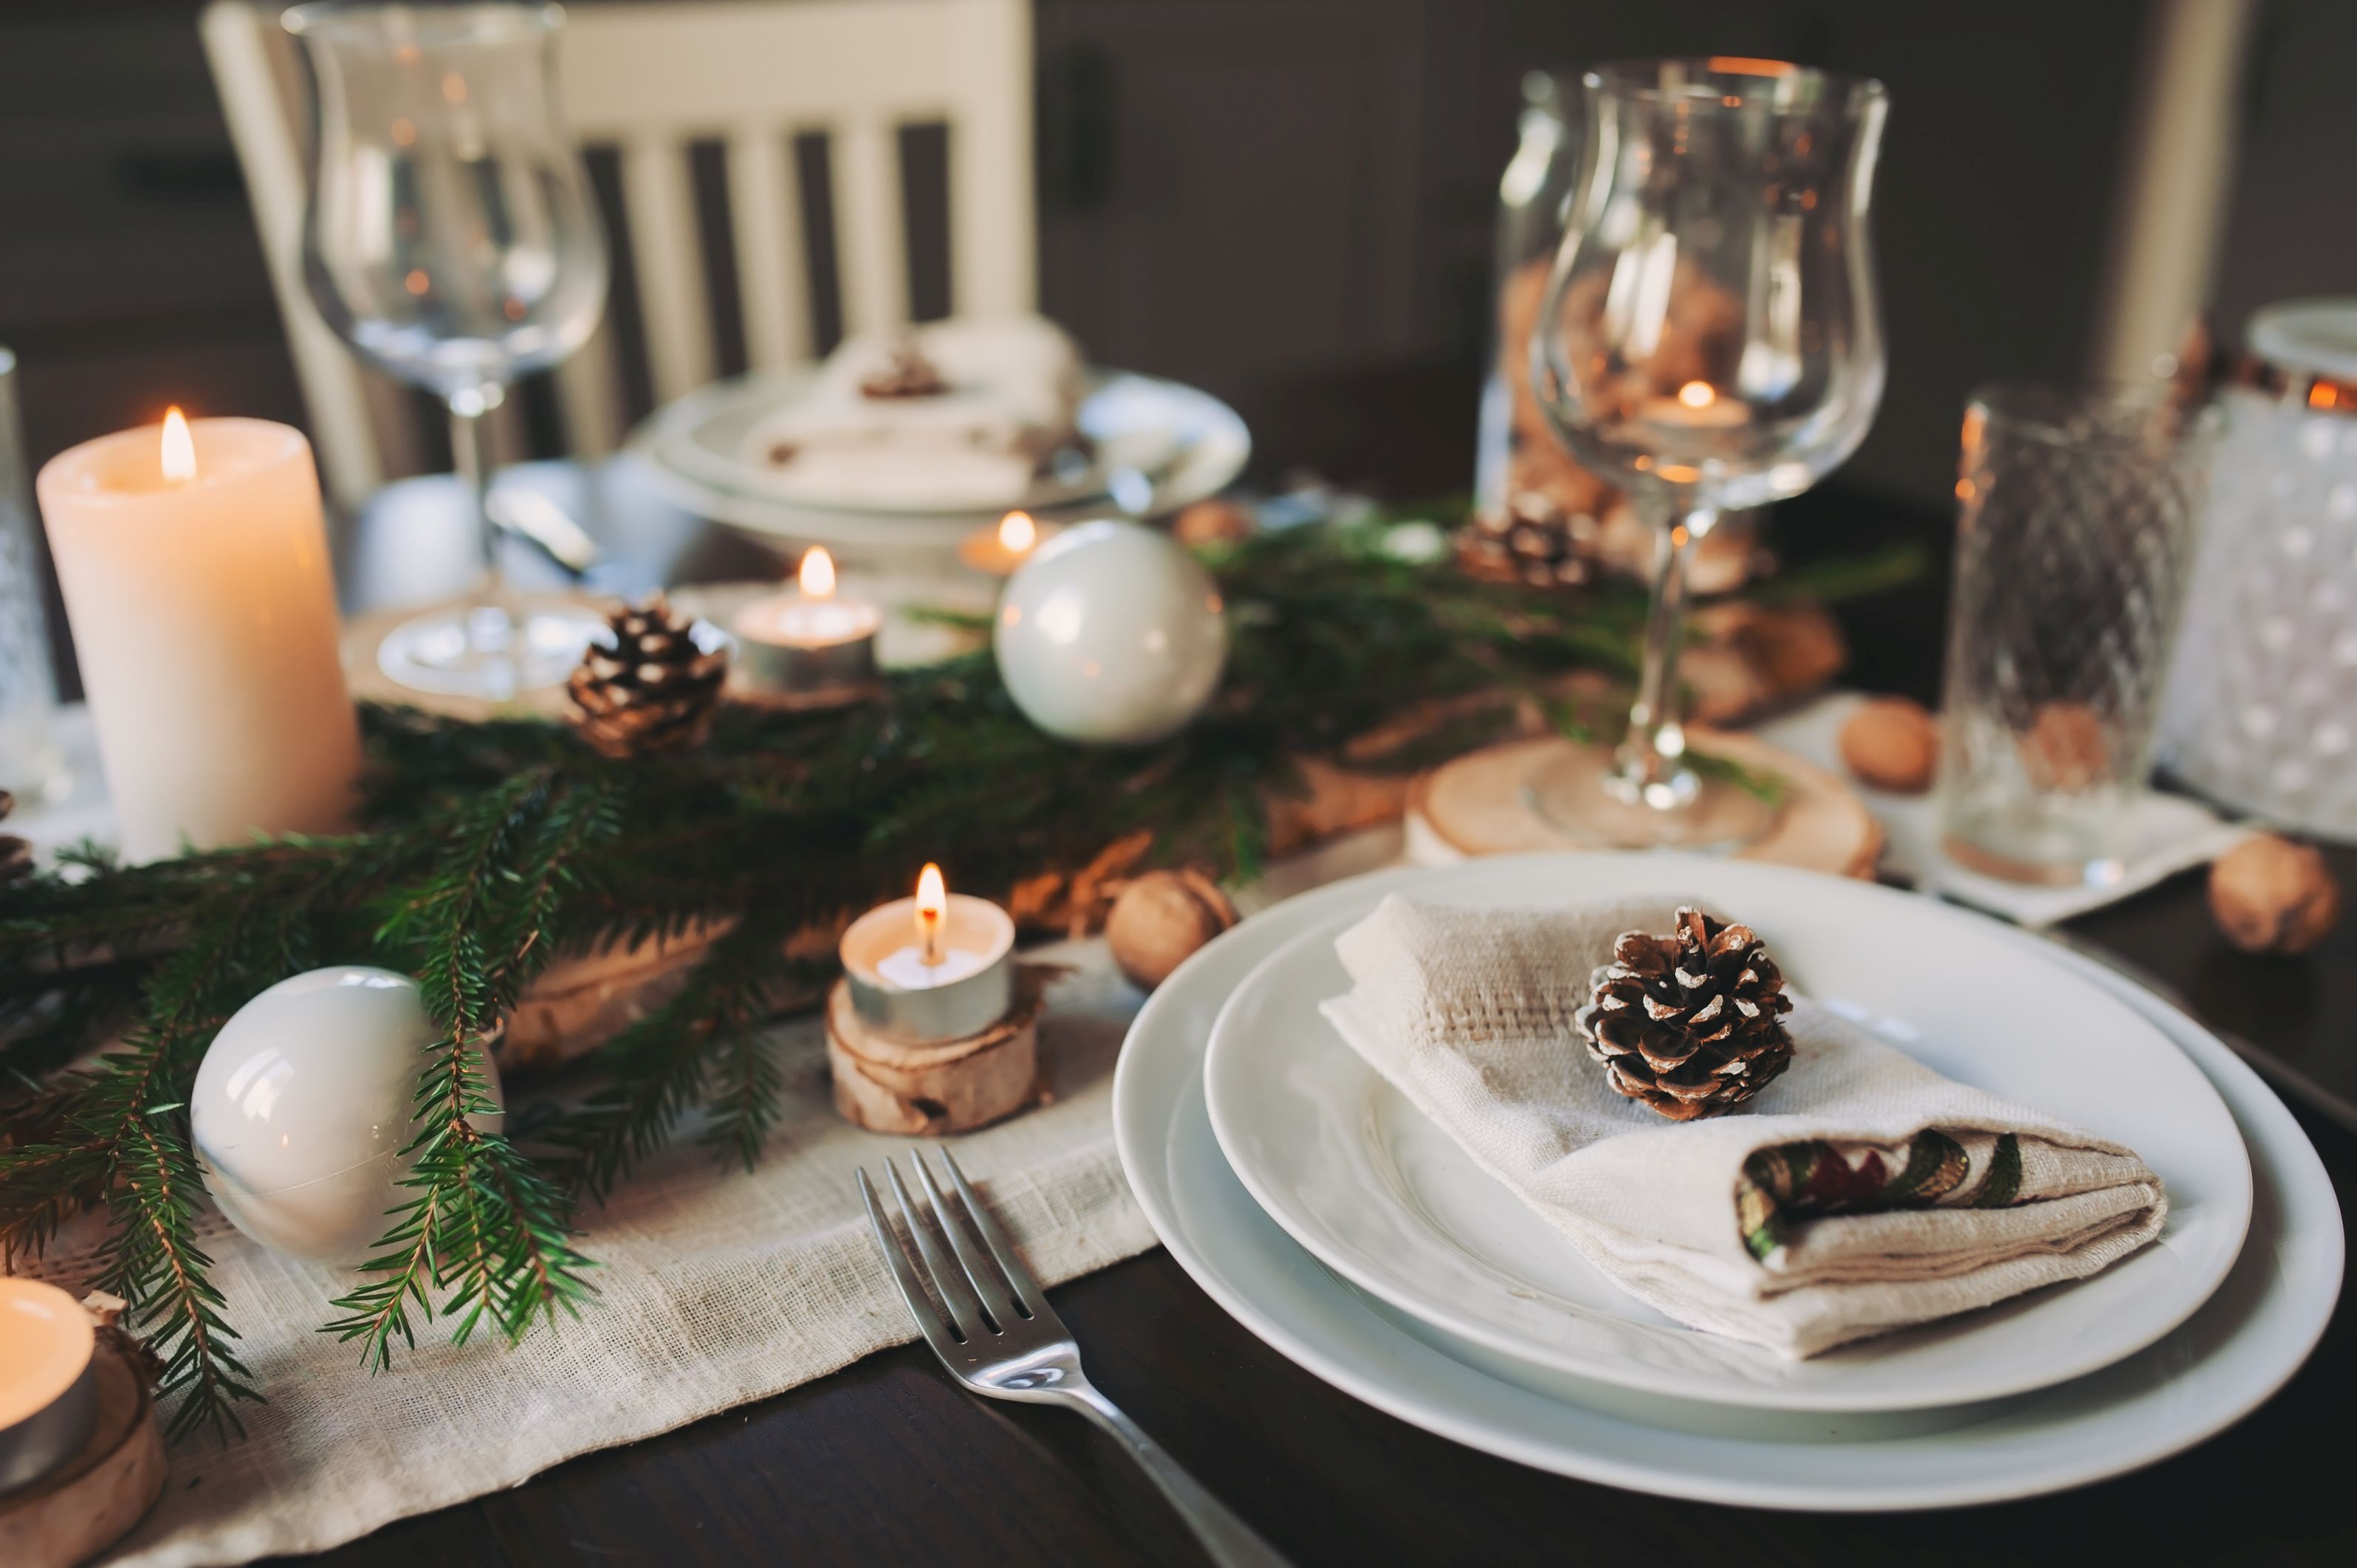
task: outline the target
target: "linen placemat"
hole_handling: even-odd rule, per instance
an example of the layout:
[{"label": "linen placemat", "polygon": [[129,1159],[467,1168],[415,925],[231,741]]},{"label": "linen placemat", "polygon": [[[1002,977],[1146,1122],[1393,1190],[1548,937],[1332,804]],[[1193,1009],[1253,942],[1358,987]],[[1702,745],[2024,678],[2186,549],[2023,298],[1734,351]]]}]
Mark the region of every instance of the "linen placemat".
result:
[{"label": "linen placemat", "polygon": [[[393,1521],[510,1487],[571,1456],[657,1434],[801,1384],[917,1336],[871,1240],[852,1172],[920,1142],[866,1133],[834,1114],[820,1023],[813,1015],[780,1025],[770,1040],[789,1085],[785,1110],[757,1169],[721,1168],[705,1150],[676,1145],[647,1162],[602,1208],[581,1216],[599,1298],[554,1333],[543,1326],[514,1348],[479,1339],[455,1349],[435,1324],[389,1373],[368,1375],[354,1348],[317,1331],[350,1276],[275,1257],[211,1217],[201,1235],[247,1363],[271,1402],[240,1408],[247,1435],[222,1447],[201,1436],[174,1445],[165,1491],[152,1514],[103,1562],[120,1568],[188,1568],[334,1547]],[[1050,1285],[1144,1251],[1157,1243],[1121,1173],[1109,1118],[1113,1063],[1138,999],[1114,971],[1100,940],[1040,949],[1037,956],[1073,969],[1053,990],[1039,1039],[1051,1102],[951,1144],[1043,1282]],[[68,1243],[28,1271],[79,1291],[96,1265]]]}]

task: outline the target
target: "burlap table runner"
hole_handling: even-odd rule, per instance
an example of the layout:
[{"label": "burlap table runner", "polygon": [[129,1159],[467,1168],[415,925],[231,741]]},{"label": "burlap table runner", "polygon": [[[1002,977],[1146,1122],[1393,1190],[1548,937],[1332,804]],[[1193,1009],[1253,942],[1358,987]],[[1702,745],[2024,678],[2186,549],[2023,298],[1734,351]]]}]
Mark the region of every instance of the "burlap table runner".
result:
[{"label": "burlap table runner", "polygon": [[[853,1129],[832,1112],[823,1042],[814,1015],[780,1025],[772,1042],[790,1085],[787,1109],[757,1170],[720,1169],[705,1151],[677,1146],[650,1161],[604,1208],[585,1214],[585,1247],[597,1261],[598,1302],[556,1333],[540,1328],[514,1349],[481,1340],[454,1350],[436,1331],[387,1374],[366,1374],[354,1348],[317,1331],[347,1276],[274,1257],[214,1218],[203,1236],[245,1359],[272,1402],[245,1411],[246,1438],[222,1448],[200,1437],[176,1445],[163,1499],[106,1563],[140,1568],[187,1568],[332,1547],[390,1522],[511,1486],[573,1455],[651,1436],[822,1376],[916,1335],[874,1248],[852,1175],[909,1144]],[[1044,1282],[1053,1284],[1145,1251],[1157,1241],[1123,1181],[1109,1120],[1112,1066],[1137,1000],[1094,941],[1048,949],[1038,956],[1075,967],[1052,993],[1040,1040],[1053,1101],[1012,1121],[956,1141],[957,1153]],[[56,1250],[35,1272],[74,1288],[93,1271],[87,1252]]]}]

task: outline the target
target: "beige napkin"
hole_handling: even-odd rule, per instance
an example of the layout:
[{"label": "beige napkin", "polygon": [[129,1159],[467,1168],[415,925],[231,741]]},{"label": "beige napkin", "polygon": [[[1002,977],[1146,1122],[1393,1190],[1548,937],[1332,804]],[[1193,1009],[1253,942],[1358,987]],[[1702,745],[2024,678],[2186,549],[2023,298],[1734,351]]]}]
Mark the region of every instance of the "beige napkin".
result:
[{"label": "beige napkin", "polygon": [[1801,997],[1787,1020],[1797,1053],[1792,1069],[1738,1112],[1710,1120],[1674,1124],[1612,1091],[1573,1022],[1592,974],[1623,930],[1669,931],[1674,903],[1602,903],[1542,910],[1469,909],[1414,903],[1394,896],[1336,942],[1355,989],[1324,1005],[1344,1039],[1491,1173],[1557,1228],[1616,1284],[1681,1322],[1804,1358],[1860,1337],[1979,1307],[2036,1287],[2093,1274],[2159,1234],[2168,1208],[2158,1179],[2129,1149],[1941,1076]]},{"label": "beige napkin", "polygon": [[[1044,317],[1016,317],[993,319],[955,318],[906,330],[848,339],[835,349],[806,395],[766,415],[745,437],[745,457],[770,472],[772,489],[824,502],[920,510],[1001,509],[1022,502],[1044,457],[1071,439],[1084,377],[1071,340]],[[861,390],[903,347],[912,347],[942,376],[944,390],[930,395],[871,398]]]}]

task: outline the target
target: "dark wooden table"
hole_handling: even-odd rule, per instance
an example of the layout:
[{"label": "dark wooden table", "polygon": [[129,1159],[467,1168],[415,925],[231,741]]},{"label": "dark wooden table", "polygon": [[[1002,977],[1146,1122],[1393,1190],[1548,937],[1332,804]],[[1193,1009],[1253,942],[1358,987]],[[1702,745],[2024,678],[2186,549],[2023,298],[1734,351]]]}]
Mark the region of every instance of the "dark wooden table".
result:
[{"label": "dark wooden table", "polygon": [[[2357,1330],[2345,1302],[2311,1361],[2290,1385],[2235,1429],[2146,1472],[2056,1497],[1972,1509],[1883,1516],[1811,1516],[1670,1501],[1562,1478],[1476,1453],[1378,1412],[1300,1370],[1225,1315],[1158,1249],[1055,1292],[1100,1383],[1222,1498],[1300,1564],[1534,1563],[1730,1564],[2063,1563],[2357,1563],[2357,1503],[2346,1488],[2350,1400],[2357,1394]],[[920,1344],[880,1354],[835,1375],[660,1438],[570,1461],[518,1488],[392,1526],[323,1558],[339,1568],[524,1568],[540,1564],[809,1563],[950,1567],[962,1564],[1200,1563],[1190,1539],[1127,1462],[1074,1417],[977,1402],[956,1389]],[[2074,933],[2167,981],[2207,1023],[2233,1033],[2255,1060],[2346,1101],[2357,1100],[2357,921],[2298,961],[2238,955],[2213,930],[2193,873],[2072,924]],[[516,475],[548,489],[614,547],[615,586],[779,572],[777,556],[566,467]],[[355,606],[437,590],[463,575],[467,552],[445,489],[426,480],[393,492],[355,526],[345,551],[347,596]],[[1846,613],[1858,684],[1930,694],[1943,590],[1936,583]],[[1940,517],[1832,491],[1794,505],[1778,525],[1789,551],[1804,555],[1912,532],[1938,542]],[[2357,1199],[2357,1132],[2293,1098],[2348,1210]],[[2342,880],[2357,889],[2357,854],[2332,854]]]}]

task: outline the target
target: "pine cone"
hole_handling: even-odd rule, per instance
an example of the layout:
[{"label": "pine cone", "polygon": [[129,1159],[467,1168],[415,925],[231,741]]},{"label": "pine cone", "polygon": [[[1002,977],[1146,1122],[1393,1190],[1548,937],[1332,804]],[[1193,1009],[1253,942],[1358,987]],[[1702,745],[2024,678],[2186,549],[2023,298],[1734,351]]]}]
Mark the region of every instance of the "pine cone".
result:
[{"label": "pine cone", "polygon": [[1470,575],[1491,581],[1521,583],[1538,587],[1579,587],[1594,580],[1602,567],[1596,542],[1599,526],[1597,518],[1585,512],[1565,516],[1535,498],[1518,495],[1506,513],[1480,513],[1458,536],[1458,558],[1461,568]]},{"label": "pine cone", "polygon": [[939,370],[923,353],[913,337],[899,339],[890,347],[886,360],[861,381],[860,392],[869,399],[885,400],[941,396],[951,389]]},{"label": "pine cone", "polygon": [[[28,841],[17,836],[0,833],[0,886],[30,875],[33,865],[33,852]],[[4,820],[12,812],[15,803],[13,794],[0,789],[0,820]]]},{"label": "pine cone", "polygon": [[1789,1067],[1794,1047],[1780,1018],[1792,1008],[1780,972],[1753,931],[1689,908],[1677,911],[1678,932],[1663,938],[1632,931],[1617,940],[1613,962],[1594,972],[1592,1003],[1577,1015],[1594,1056],[1606,1065],[1613,1089],[1675,1122],[1721,1114],[1753,1096]]},{"label": "pine cone", "polygon": [[569,679],[566,690],[578,710],[575,728],[600,754],[618,758],[692,748],[705,738],[726,674],[726,650],[701,650],[691,634],[692,619],[674,615],[662,595],[656,592],[638,608],[623,607],[609,617],[612,646],[591,645]]}]

